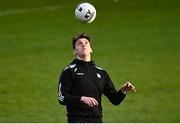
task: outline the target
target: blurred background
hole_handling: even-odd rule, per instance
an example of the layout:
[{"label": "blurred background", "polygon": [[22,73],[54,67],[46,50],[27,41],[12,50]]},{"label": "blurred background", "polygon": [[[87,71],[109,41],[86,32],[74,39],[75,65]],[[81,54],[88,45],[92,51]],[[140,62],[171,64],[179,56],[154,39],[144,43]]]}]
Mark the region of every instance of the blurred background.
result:
[{"label": "blurred background", "polygon": [[[0,0],[0,122],[52,122],[66,122],[66,108],[58,103],[57,96],[57,89],[59,76],[61,72],[74,58],[71,42],[73,36],[82,32],[86,32],[91,36],[93,51],[92,57],[96,64],[108,71],[113,81],[116,88],[119,89],[124,82],[129,81],[133,83],[136,87],[137,93],[129,93],[120,106],[113,106],[106,97],[103,97],[103,118],[104,122],[121,123],[134,122],[160,122],[164,123],[169,122],[180,122],[180,65],[180,0],[98,0],[11,0]],[[82,24],[75,19],[74,15],[74,11],[77,5],[82,2],[90,2],[96,7],[97,13],[96,20],[90,24]]]}]

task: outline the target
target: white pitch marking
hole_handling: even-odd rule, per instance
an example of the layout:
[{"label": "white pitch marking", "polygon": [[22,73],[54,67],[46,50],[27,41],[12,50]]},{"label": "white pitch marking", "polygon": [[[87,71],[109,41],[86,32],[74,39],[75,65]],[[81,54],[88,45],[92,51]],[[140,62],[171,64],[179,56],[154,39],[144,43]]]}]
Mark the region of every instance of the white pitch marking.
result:
[{"label": "white pitch marking", "polygon": [[32,12],[48,11],[53,11],[57,10],[61,8],[60,6],[48,6],[48,7],[34,8],[19,9],[8,10],[4,11],[0,11],[0,16],[5,16],[18,14],[22,14]]}]

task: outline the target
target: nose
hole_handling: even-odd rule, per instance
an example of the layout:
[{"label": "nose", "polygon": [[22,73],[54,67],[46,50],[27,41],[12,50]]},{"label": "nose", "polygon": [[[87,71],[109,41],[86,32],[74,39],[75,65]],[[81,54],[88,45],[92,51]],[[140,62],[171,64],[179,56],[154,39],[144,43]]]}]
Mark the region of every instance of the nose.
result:
[{"label": "nose", "polygon": [[85,47],[87,45],[84,43],[83,42],[82,47]]}]

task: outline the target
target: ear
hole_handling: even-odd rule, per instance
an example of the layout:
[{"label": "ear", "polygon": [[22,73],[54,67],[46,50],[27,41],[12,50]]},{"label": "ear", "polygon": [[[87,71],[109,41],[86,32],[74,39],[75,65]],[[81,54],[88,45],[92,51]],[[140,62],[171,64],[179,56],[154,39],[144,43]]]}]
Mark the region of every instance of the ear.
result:
[{"label": "ear", "polygon": [[78,55],[77,54],[75,50],[74,48],[73,53],[74,55]]},{"label": "ear", "polygon": [[93,53],[92,48],[90,49],[90,53]]}]

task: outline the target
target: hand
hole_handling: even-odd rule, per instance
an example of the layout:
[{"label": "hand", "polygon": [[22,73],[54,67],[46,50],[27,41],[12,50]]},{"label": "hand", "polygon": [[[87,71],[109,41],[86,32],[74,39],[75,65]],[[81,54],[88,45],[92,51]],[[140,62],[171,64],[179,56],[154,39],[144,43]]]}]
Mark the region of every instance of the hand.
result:
[{"label": "hand", "polygon": [[132,91],[136,92],[135,87],[136,86],[133,86],[130,82],[126,82],[126,83],[122,85],[121,89],[123,93],[130,92],[128,91]]},{"label": "hand", "polygon": [[82,96],[80,100],[81,102],[91,107],[98,106],[98,104],[97,100],[93,99],[95,98],[90,97]]}]

